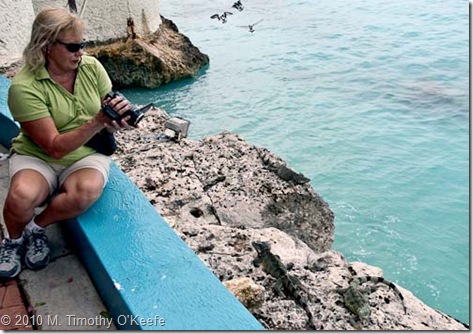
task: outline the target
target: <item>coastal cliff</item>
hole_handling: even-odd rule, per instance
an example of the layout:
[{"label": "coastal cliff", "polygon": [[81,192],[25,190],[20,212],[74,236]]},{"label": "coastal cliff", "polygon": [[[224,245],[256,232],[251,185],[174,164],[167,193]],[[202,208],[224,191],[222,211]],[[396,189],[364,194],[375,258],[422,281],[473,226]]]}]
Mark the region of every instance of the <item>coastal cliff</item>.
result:
[{"label": "coastal cliff", "polygon": [[334,216],[328,205],[315,191],[303,176],[290,168],[283,160],[265,149],[250,144],[236,134],[222,133],[196,140],[162,141],[158,138],[164,130],[164,122],[169,116],[162,110],[156,109],[149,112],[137,130],[117,133],[119,148],[113,158],[143,192],[156,209],[224,284],[229,288],[266,328],[298,330],[311,328],[305,311],[289,296],[280,296],[274,292],[274,279],[252,263],[257,254],[250,244],[256,241],[268,241],[273,251],[289,269],[289,273],[300,281],[301,287],[308,292],[308,305],[318,329],[331,330],[361,329],[383,330],[466,330],[466,325],[443,313],[427,306],[406,289],[398,287],[404,297],[404,302],[390,289],[382,287],[366,295],[371,314],[369,318],[358,324],[353,323],[353,316],[335,289],[347,287],[354,270],[358,276],[382,276],[382,270],[363,263],[346,261],[341,253],[331,249],[334,236]]},{"label": "coastal cliff", "polygon": [[119,88],[134,87],[155,88],[173,81],[194,76],[205,66],[209,63],[209,57],[201,52],[186,36],[180,33],[176,25],[171,21],[161,16],[162,25],[153,33],[141,35],[135,31],[133,20],[129,21],[127,37],[103,42],[93,43],[87,47],[86,53],[95,57],[105,66],[115,89]]},{"label": "coastal cliff", "polygon": [[[347,287],[354,270],[358,276],[382,276],[382,270],[363,263],[348,263],[342,254],[331,249],[334,236],[334,216],[327,203],[318,195],[305,177],[293,170],[279,157],[265,149],[249,144],[240,136],[230,133],[221,133],[194,141],[185,139],[178,143],[158,140],[158,136],[164,129],[164,120],[169,117],[161,110],[153,110],[147,114],[138,130],[116,133],[120,148],[113,158],[143,192],[156,209],[224,284],[229,288],[267,329],[310,329],[305,310],[290,296],[281,296],[275,293],[274,286],[275,280],[254,265],[255,251],[250,244],[255,241],[266,241],[271,244],[273,253],[279,256],[290,272],[308,292],[308,305],[318,329],[341,330],[358,328],[351,321],[353,316],[335,289]],[[180,35],[172,22],[162,19],[163,23],[155,34],[143,37],[139,30],[127,32],[127,36],[111,40],[105,45],[94,44],[89,51],[103,62],[117,86],[131,86],[154,87],[183,77],[195,75],[200,68],[208,63],[208,57],[202,54],[193,58],[195,50],[189,40]],[[466,330],[466,326],[453,318],[426,305],[407,290],[399,287],[404,301],[384,286],[366,295],[371,315],[358,326],[363,329],[382,330]],[[11,66],[10,52],[0,53],[0,65],[9,62],[5,68],[7,76],[13,76],[18,66]],[[127,53],[122,50],[131,50],[128,58],[115,58]],[[156,54],[150,61],[149,54]],[[125,44],[128,49],[120,49]]]},{"label": "coastal cliff", "polygon": [[[99,40],[90,42],[84,53],[95,57],[102,63],[111,78],[114,89],[133,87],[155,88],[173,81],[195,76],[203,68],[209,64],[209,57],[203,53],[184,35],[180,33],[176,25],[172,21],[160,16],[160,27],[153,33],[142,35],[136,32],[134,24],[129,26],[128,34],[124,37],[110,39],[105,41]],[[0,73],[12,79],[22,64],[22,60],[17,58],[13,59],[7,58],[2,59],[0,53]]]},{"label": "coastal cliff", "polygon": [[185,35],[181,34],[173,22],[161,16],[159,10],[159,1],[150,1],[126,0],[92,2],[84,0],[78,0],[65,3],[59,0],[21,0],[12,2],[0,2],[0,72],[11,79],[22,64],[22,53],[30,38],[31,26],[36,14],[44,7],[62,7],[73,2],[75,8],[68,8],[84,19],[86,29],[85,35],[88,45],[85,51],[88,55],[94,56],[103,64],[109,74],[115,89],[126,87],[136,87],[155,88],[172,81],[194,76],[209,63],[209,57],[201,52]]}]

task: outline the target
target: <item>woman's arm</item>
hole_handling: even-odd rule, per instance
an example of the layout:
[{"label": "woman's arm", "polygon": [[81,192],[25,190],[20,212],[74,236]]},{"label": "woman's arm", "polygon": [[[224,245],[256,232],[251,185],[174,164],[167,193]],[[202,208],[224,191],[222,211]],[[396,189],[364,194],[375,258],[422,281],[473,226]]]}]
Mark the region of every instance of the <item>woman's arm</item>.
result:
[{"label": "woman's arm", "polygon": [[55,159],[59,159],[83,145],[93,136],[105,127],[105,123],[110,122],[102,112],[100,112],[90,120],[86,122],[81,126],[69,132],[61,134],[58,131],[51,117],[46,117],[36,120],[24,122],[20,123],[23,130],[36,144],[50,156]]}]

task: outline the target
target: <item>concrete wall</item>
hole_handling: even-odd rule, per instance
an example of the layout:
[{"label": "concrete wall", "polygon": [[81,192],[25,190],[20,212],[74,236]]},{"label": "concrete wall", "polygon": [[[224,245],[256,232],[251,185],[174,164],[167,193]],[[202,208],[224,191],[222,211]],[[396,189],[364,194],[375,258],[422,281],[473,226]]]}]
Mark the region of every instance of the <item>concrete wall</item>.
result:
[{"label": "concrete wall", "polygon": [[[84,5],[83,18],[87,26],[85,39],[101,41],[126,36],[127,21],[128,17],[132,17],[135,24],[135,33],[144,34],[155,31],[159,28],[161,21],[159,10],[159,0],[80,0],[76,0],[79,14]],[[48,6],[65,7],[67,0],[0,0],[0,66],[5,66],[21,58],[23,50],[29,40],[31,31],[31,25],[37,12],[42,8]]]},{"label": "concrete wall", "polygon": [[[87,24],[86,39],[91,40],[106,40],[112,38],[122,37],[126,36],[127,21],[128,17],[132,17],[135,23],[136,33],[143,34],[156,31],[161,23],[159,11],[159,0],[91,0],[87,1],[81,0],[76,0],[78,14],[80,14],[85,1],[85,7],[82,17]],[[32,2],[36,14],[43,7],[51,6],[64,7],[67,1],[63,0],[36,0]]]},{"label": "concrete wall", "polygon": [[5,66],[20,58],[21,58],[23,50],[29,40],[31,32],[31,25],[34,19],[34,12],[31,0],[17,0],[13,1],[9,0],[0,0],[0,66]]}]

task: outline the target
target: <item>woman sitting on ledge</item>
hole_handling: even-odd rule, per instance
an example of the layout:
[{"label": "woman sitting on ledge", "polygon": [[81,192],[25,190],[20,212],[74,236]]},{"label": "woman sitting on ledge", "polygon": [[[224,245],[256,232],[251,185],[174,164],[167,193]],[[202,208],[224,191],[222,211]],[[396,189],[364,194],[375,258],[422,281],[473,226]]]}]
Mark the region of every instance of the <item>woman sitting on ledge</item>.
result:
[{"label": "woman sitting on ledge", "polygon": [[[112,121],[101,110],[102,103],[106,103],[121,115],[132,107],[124,97],[103,100],[113,86],[103,66],[94,58],[84,55],[84,24],[78,17],[61,8],[49,8],[40,11],[33,22],[31,40],[23,52],[24,65],[13,79],[9,91],[8,104],[14,119],[22,125],[19,136],[13,139],[9,170],[11,179],[3,213],[8,232],[0,247],[0,278],[14,277],[20,273],[22,261],[33,270],[45,267],[50,261],[50,252],[45,230],[48,225],[78,216],[90,207],[101,195],[108,178],[110,158],[85,145],[94,135],[103,130],[111,132],[121,129],[133,129],[127,123],[128,116],[119,122]],[[40,214],[34,209],[48,203],[46,208]]]}]

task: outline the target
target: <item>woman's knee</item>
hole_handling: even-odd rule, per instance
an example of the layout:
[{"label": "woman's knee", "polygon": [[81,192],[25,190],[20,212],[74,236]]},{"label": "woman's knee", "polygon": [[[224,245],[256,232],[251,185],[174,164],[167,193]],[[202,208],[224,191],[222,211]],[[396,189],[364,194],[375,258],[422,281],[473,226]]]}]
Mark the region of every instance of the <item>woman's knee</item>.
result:
[{"label": "woman's knee", "polygon": [[33,185],[29,182],[22,180],[16,180],[11,183],[6,200],[5,205],[6,209],[14,210],[20,212],[32,210],[43,202],[47,197],[49,193],[49,188],[47,184],[43,185],[47,189],[43,189],[38,183]]},{"label": "woman's knee", "polygon": [[77,205],[79,209],[86,209],[96,201],[101,195],[103,191],[103,183],[88,179],[85,179],[80,182],[78,182],[74,188],[68,190],[69,194],[71,198]]},{"label": "woman's knee", "polygon": [[73,173],[67,177],[62,186],[62,191],[66,192],[69,199],[75,203],[78,210],[82,211],[86,209],[96,201],[102,194],[104,182],[102,174],[97,170],[88,168],[84,168]]}]

